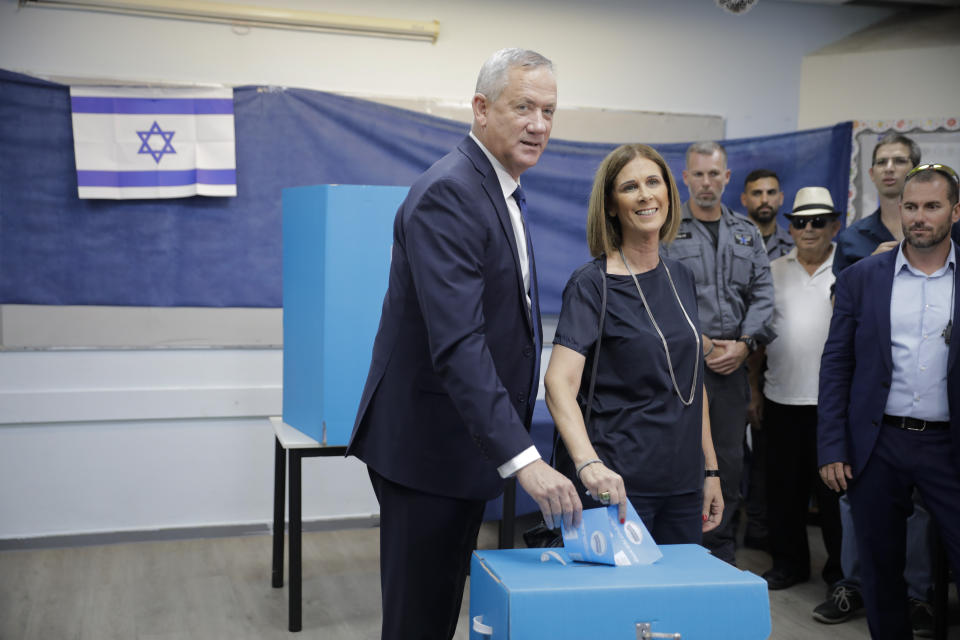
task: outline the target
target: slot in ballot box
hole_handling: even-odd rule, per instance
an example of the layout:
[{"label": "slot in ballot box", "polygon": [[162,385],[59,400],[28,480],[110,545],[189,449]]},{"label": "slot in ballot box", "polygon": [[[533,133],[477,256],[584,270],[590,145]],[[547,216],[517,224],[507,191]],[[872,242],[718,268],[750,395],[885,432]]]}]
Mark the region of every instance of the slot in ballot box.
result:
[{"label": "slot in ballot box", "polygon": [[570,562],[561,548],[555,551],[567,562],[563,565],[543,549],[475,550],[472,560],[470,583],[470,640],[551,640],[570,639],[637,640],[641,638],[679,637],[685,640],[750,640],[767,638],[771,632],[767,584],[762,578],[738,569],[718,559],[698,545],[660,545],[663,557],[654,564],[622,567]]}]

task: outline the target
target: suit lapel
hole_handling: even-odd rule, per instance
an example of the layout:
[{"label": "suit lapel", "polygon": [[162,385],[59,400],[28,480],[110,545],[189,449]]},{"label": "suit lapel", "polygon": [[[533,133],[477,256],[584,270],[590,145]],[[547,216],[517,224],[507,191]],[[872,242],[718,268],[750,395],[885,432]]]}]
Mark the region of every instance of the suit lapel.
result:
[{"label": "suit lapel", "polygon": [[949,373],[956,365],[958,358],[958,352],[960,352],[960,272],[960,246],[954,243],[955,252],[958,262],[955,266],[953,275],[954,279],[954,284],[952,328],[952,332],[948,352],[947,372]]},{"label": "suit lapel", "polygon": [[892,256],[892,259],[878,259],[872,269],[871,286],[865,290],[873,306],[877,321],[879,342],[883,356],[882,359],[888,373],[892,373],[891,324],[891,310],[890,306],[894,274],[893,270],[897,249],[888,252],[885,256]]},{"label": "suit lapel", "polygon": [[[483,176],[481,184],[490,202],[494,209],[502,231],[507,240],[515,267],[516,282],[523,308],[526,308],[526,291],[524,285],[517,244],[512,224],[500,183],[496,173],[486,156],[473,139],[468,136],[461,144],[459,148],[471,161],[478,172]],[[530,333],[534,334],[532,314],[528,312],[525,317]],[[531,253],[530,257],[531,273],[531,288],[536,282],[533,267],[533,257]]]}]

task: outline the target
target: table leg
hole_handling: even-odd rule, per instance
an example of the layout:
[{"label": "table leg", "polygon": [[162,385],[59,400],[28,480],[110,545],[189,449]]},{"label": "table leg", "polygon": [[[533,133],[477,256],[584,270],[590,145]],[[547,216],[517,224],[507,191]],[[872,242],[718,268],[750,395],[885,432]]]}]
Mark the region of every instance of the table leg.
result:
[{"label": "table leg", "polygon": [[514,545],[514,531],[516,504],[516,478],[510,478],[505,484],[505,489],[503,494],[501,519],[499,529],[499,549],[512,549]]},{"label": "table leg", "polygon": [[275,466],[274,489],[273,538],[272,573],[272,586],[280,589],[283,585],[283,554],[285,527],[286,454],[286,452],[282,446],[279,439],[275,437]]},{"label": "table leg", "polygon": [[302,575],[301,534],[302,521],[301,504],[301,466],[302,457],[300,451],[294,449],[290,451],[289,488],[289,511],[290,515],[289,534],[289,631],[294,632],[300,631],[302,627]]}]

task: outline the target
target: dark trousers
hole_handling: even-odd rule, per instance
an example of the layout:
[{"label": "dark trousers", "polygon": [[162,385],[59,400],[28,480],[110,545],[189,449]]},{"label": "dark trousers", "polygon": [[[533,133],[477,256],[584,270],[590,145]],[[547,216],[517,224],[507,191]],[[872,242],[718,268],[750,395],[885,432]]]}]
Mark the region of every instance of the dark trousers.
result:
[{"label": "dark trousers", "polygon": [[817,457],[817,406],[784,405],[764,399],[764,430],[767,435],[767,506],[770,550],[774,568],[802,578],[810,575],[810,559],[807,531],[807,516],[811,491],[817,496],[822,534],[827,556],[821,575],[828,586],[842,578],[841,561],[842,532],[837,494],[828,488],[819,476]]},{"label": "dark trousers", "polygon": [[745,452],[747,461],[745,471],[747,477],[745,482],[746,488],[744,504],[744,510],[747,520],[745,534],[746,539],[752,538],[758,541],[764,541],[768,538],[766,469],[767,463],[767,437],[766,432],[761,425],[750,425],[751,448]]},{"label": "dark trousers", "polygon": [[631,502],[651,536],[657,544],[700,544],[702,537],[702,514],[703,500],[702,491],[668,496],[628,496]]},{"label": "dark trousers", "polygon": [[450,640],[456,631],[467,571],[482,520],[485,501],[464,500],[424,493],[392,482],[367,467],[380,507],[380,552],[382,607],[382,640]]},{"label": "dark trousers", "polygon": [[862,588],[870,633],[875,640],[908,640],[913,637],[909,615],[906,582],[904,578],[907,519],[913,510],[913,489],[918,490],[941,536],[956,577],[960,578],[960,472],[953,460],[951,433],[947,431],[912,432],[881,425],[876,445],[865,467],[849,484],[848,491],[860,560]]},{"label": "dark trousers", "polygon": [[718,461],[724,508],[721,524],[716,529],[703,535],[703,545],[719,558],[735,565],[735,539],[736,529],[733,518],[740,505],[740,486],[743,469],[743,445],[750,392],[745,365],[729,375],[723,376],[706,369],[704,379],[709,403],[712,437]]}]

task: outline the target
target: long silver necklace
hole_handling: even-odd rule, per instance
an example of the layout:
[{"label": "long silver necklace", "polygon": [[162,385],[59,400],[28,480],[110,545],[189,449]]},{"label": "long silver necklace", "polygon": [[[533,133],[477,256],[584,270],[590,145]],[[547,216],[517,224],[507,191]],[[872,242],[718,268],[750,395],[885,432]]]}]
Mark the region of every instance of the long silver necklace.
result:
[{"label": "long silver necklace", "polygon": [[[662,342],[665,353],[672,382],[678,397],[684,406],[690,406],[693,402],[696,391],[696,386],[699,370],[699,357],[695,358],[692,383],[689,397],[684,399],[677,382],[668,345],[663,333],[657,323],[637,278],[628,265],[621,247],[619,253],[624,265],[631,276],[637,288],[647,314]],[[686,320],[694,334],[697,354],[701,351],[701,342],[700,335],[685,309],[679,296],[667,264],[661,260],[677,302]]]}]

